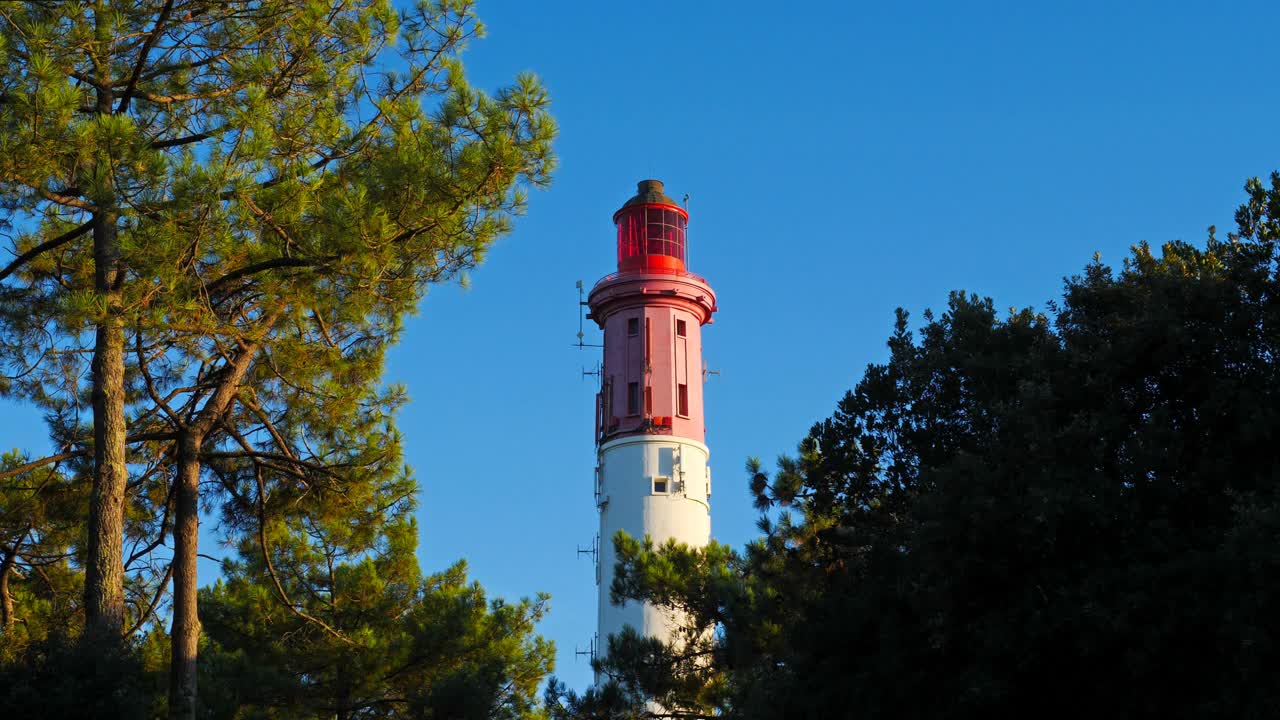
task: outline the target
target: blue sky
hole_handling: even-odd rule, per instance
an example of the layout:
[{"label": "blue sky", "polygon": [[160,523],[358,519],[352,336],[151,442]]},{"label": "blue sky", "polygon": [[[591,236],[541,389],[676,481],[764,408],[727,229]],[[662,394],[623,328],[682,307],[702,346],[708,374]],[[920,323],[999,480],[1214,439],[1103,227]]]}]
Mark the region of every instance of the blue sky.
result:
[{"label": "blue sky", "polygon": [[[423,570],[439,570],[462,557],[491,594],[512,597],[550,591],[553,611],[540,629],[560,647],[557,674],[577,688],[590,682],[589,667],[572,652],[586,645],[595,626],[593,570],[574,550],[591,542],[597,523],[592,497],[592,382],[580,375],[598,356],[572,348],[578,320],[576,279],[589,285],[613,268],[611,214],[645,177],[662,179],[673,198],[690,194],[689,264],[718,290],[720,311],[704,337],[707,365],[722,372],[707,385],[707,426],[713,466],[713,535],[737,547],[756,534],[742,463],[750,454],[771,460],[793,449],[812,423],[827,416],[869,363],[884,360],[894,309],[940,308],[953,288],[991,296],[999,307],[1043,306],[1096,252],[1117,265],[1134,242],[1201,241],[1209,224],[1229,229],[1245,178],[1280,168],[1280,95],[1275,91],[1273,30],[1280,25],[1276,3],[1144,2],[680,3],[480,1],[478,11],[490,33],[463,56],[473,84],[492,90],[530,69],[548,85],[560,129],[560,168],[550,189],[533,193],[527,214],[462,286],[433,288],[390,360],[389,379],[407,384],[412,402],[400,417],[410,462],[422,483],[419,513]],[[10,444],[38,452],[47,445],[35,411],[4,404],[0,425]]]},{"label": "blue sky", "polygon": [[474,44],[465,59],[474,82],[492,89],[520,70],[535,70],[549,87],[560,128],[560,169],[550,190],[533,194],[528,214],[473,275],[470,289],[440,288],[428,298],[391,362],[391,375],[408,384],[413,401],[401,420],[422,485],[422,558],[428,569],[465,556],[486,588],[508,596],[549,590],[553,612],[541,629],[560,646],[558,674],[575,686],[589,683],[587,664],[571,655],[594,631],[592,567],[573,552],[596,532],[592,497],[591,386],[579,374],[596,356],[570,347],[577,329],[575,279],[590,283],[613,268],[611,214],[646,176],[662,179],[673,197],[690,194],[690,269],[706,276],[719,294],[720,312],[704,336],[707,363],[722,372],[707,385],[707,421],[714,476],[713,535],[737,547],[756,534],[742,465],[749,454],[771,460],[793,449],[812,423],[827,416],[869,363],[884,360],[895,308],[939,308],[953,288],[993,297],[998,307],[1043,306],[1096,252],[1117,265],[1136,241],[1202,240],[1209,224],[1228,228],[1245,179],[1280,167],[1272,29],[1280,25],[1280,7],[1272,3],[661,3],[481,2],[490,37]]}]

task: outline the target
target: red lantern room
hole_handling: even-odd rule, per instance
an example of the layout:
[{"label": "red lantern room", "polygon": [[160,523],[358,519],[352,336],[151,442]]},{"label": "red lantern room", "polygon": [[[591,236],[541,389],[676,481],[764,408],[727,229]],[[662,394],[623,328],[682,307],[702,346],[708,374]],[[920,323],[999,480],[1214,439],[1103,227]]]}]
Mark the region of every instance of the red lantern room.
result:
[{"label": "red lantern room", "polygon": [[638,272],[653,273],[672,272],[678,273],[686,271],[686,231],[688,220],[688,213],[663,193],[663,183],[657,180],[644,180],[639,182],[637,195],[629,200],[613,216],[617,231],[617,266],[619,272]]}]

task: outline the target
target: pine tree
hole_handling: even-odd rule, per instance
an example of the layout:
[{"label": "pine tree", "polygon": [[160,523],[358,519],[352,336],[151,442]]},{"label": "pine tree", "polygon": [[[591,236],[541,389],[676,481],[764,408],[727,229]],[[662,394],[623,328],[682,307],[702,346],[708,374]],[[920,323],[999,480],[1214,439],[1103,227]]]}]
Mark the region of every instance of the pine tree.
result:
[{"label": "pine tree", "polygon": [[[379,486],[370,496],[344,499],[359,504],[358,523],[351,522],[353,507],[339,513],[310,510],[310,504],[329,504],[336,499],[322,491],[307,498],[272,493],[267,499],[248,487],[246,500],[260,504],[259,535],[244,538],[237,560],[224,562],[225,578],[200,593],[210,645],[204,680],[210,710],[219,715],[264,713],[268,708],[282,718],[474,718],[478,720],[532,720],[538,717],[537,689],[554,656],[552,645],[532,633],[546,609],[546,597],[512,603],[487,599],[478,584],[467,582],[464,562],[436,575],[421,577],[414,554],[417,530],[409,515],[413,504],[403,476]],[[290,612],[282,612],[280,595],[288,596]]]},{"label": "pine tree", "polygon": [[[195,560],[200,477],[210,444],[263,445],[239,421],[250,414],[263,434],[280,414],[252,397],[284,397],[266,385],[295,386],[316,397],[352,379],[360,389],[376,381],[382,351],[427,287],[473,265],[524,204],[516,181],[544,184],[553,165],[545,93],[530,76],[490,98],[468,87],[456,57],[482,30],[467,1],[422,2],[398,15],[386,1],[99,2],[12,4],[0,12],[0,197],[14,218],[13,260],[2,271],[3,357],[12,380],[4,389],[45,406],[63,443],[48,462],[92,453],[94,464],[86,557],[85,612],[90,633],[119,637],[126,624],[123,536],[131,466],[134,486],[166,469],[174,475],[172,492],[154,492],[140,505],[172,516],[174,559],[172,713],[189,718],[194,712],[197,641]],[[270,452],[289,458],[297,439],[281,437]],[[154,525],[161,541],[169,524]]]}]

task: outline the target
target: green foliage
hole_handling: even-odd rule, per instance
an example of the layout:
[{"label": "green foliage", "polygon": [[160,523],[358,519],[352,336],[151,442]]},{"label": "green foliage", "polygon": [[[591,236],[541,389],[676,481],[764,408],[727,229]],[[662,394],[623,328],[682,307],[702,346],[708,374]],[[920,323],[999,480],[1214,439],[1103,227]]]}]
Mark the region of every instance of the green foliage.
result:
[{"label": "green foliage", "polygon": [[554,719],[597,718],[604,720],[628,720],[650,717],[656,706],[679,711],[681,717],[697,717],[709,714],[726,700],[728,690],[723,673],[714,661],[719,649],[714,627],[721,615],[718,600],[736,588],[741,577],[729,568],[737,560],[729,547],[714,542],[698,550],[670,541],[657,549],[649,539],[636,540],[620,530],[614,540],[619,566],[629,572],[616,574],[611,586],[611,600],[617,604],[633,597],[645,597],[647,601],[670,610],[681,622],[672,643],[644,637],[628,627],[619,635],[608,637],[600,657],[593,660],[593,668],[604,682],[578,696],[553,679],[545,692],[545,703]]},{"label": "green foliage", "polygon": [[[546,612],[546,597],[514,603],[487,599],[480,585],[467,582],[464,562],[441,573],[422,578],[413,555],[417,528],[404,519],[392,522],[374,547],[361,548],[336,544],[307,520],[292,530],[284,526],[273,532],[270,568],[255,543],[244,543],[239,561],[225,563],[225,578],[202,592],[203,621],[207,639],[202,685],[209,711],[219,717],[326,718],[449,718],[485,720],[521,720],[541,717],[534,701],[539,683],[552,666],[553,645],[534,634],[534,625]],[[280,605],[279,591],[297,599],[297,614]]]},{"label": "green foliage", "polygon": [[[554,165],[546,91],[528,74],[490,96],[469,86],[458,56],[483,31],[470,2],[420,2],[398,14],[386,0],[233,2],[189,0],[172,7],[132,2],[11,4],[0,27],[6,51],[0,62],[0,203],[9,211],[13,262],[0,273],[1,360],[9,371],[7,390],[47,407],[74,446],[87,446],[79,418],[89,397],[88,334],[111,313],[129,332],[131,436],[168,431],[176,418],[205,405],[219,371],[245,342],[269,345],[271,356],[252,378],[259,387],[277,379],[318,395],[376,384],[385,345],[398,337],[401,316],[414,311],[427,286],[473,266],[525,205],[523,185],[544,186]],[[88,234],[73,231],[112,217],[120,275],[109,300],[95,283],[99,260]],[[143,448],[131,462],[145,464],[157,451]]]},{"label": "green foliage", "polygon": [[[397,11],[388,0],[180,0],[176,2],[99,1],[91,3],[7,3],[0,17],[0,204],[11,261],[0,268],[0,390],[45,409],[60,456],[76,464],[70,482],[83,497],[92,483],[87,554],[86,615],[99,626],[118,608],[123,574],[126,631],[143,632],[158,608],[173,617],[174,699],[173,716],[195,717],[196,508],[221,513],[223,532],[272,577],[274,609],[345,644],[369,642],[362,622],[311,605],[311,580],[294,587],[271,570],[272,559],[295,571],[324,559],[330,575],[368,586],[358,602],[422,602],[397,595],[403,583],[424,588],[395,523],[416,486],[403,464],[394,415],[404,390],[382,385],[384,355],[428,289],[476,265],[525,207],[526,189],[546,185],[555,164],[547,94],[533,75],[522,75],[490,96],[468,85],[460,54],[484,30],[468,0],[418,1]],[[493,690],[501,707],[523,707],[529,668],[518,683]],[[115,650],[155,660],[154,633]],[[396,568],[370,565],[370,554],[395,558]],[[520,610],[529,617],[542,612],[536,602]],[[124,517],[101,510],[124,506]]]},{"label": "green foliage", "polygon": [[141,718],[157,716],[164,680],[161,665],[148,665],[138,649],[116,645],[89,648],[77,637],[69,637],[54,626],[48,636],[26,646],[18,660],[0,663],[0,705],[9,717],[26,718],[56,718],[72,720],[112,720],[116,718]]},{"label": "green foliage", "polygon": [[[0,478],[0,614],[0,704],[12,717],[101,718],[156,716],[161,701],[167,646],[165,635],[153,627],[127,644],[102,644],[84,634],[82,557],[88,496],[88,485],[54,465],[21,471]],[[150,613],[145,606],[153,589],[132,582],[129,621],[142,629]],[[29,464],[27,457],[13,451],[0,458],[0,471],[15,471]],[[138,532],[130,523],[130,535]]]},{"label": "green foliage", "polygon": [[[83,579],[73,559],[81,542],[81,520],[86,510],[87,500],[86,487],[73,481],[56,467],[34,469],[0,478],[0,641],[0,663],[16,662],[32,645],[50,640],[52,636],[74,633],[80,622],[80,589]],[[15,451],[0,457],[0,470],[16,470],[27,464],[29,459]]]},{"label": "green foliage", "polygon": [[1280,433],[1280,315],[1277,302],[1279,174],[1268,187],[1251,180],[1236,232],[1223,242],[1211,234],[1203,248],[1176,241],[1155,252],[1144,243],[1115,271],[1095,258],[1044,314],[1022,309],[999,314],[990,300],[954,292],[944,312],[913,331],[900,310],[887,363],[869,366],[859,383],[771,474],[753,459],[747,469],[765,533],[739,556],[720,548],[651,547],[620,536],[615,596],[651,601],[687,612],[686,638],[699,638],[712,663],[679,695],[681,642],[636,653],[624,636],[603,665],[617,682],[579,699],[554,686],[549,698],[562,718],[642,716],[768,718],[912,717],[969,718],[1042,714],[1140,718],[1264,718],[1280,707],[1280,604],[1280,479],[1272,458]]}]

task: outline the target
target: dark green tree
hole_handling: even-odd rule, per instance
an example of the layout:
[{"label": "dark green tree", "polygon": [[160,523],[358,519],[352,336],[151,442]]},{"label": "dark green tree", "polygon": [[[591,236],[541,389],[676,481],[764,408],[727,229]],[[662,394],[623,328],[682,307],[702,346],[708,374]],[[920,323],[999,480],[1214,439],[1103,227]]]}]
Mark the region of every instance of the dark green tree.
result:
[{"label": "dark green tree", "polygon": [[997,313],[991,301],[960,292],[913,333],[901,311],[886,363],[869,366],[856,386],[771,474],[754,461],[747,466],[765,534],[741,555],[673,546],[658,549],[621,537],[615,594],[685,609],[713,664],[692,687],[672,696],[681,672],[679,646],[623,651],[602,665],[617,677],[611,706],[596,692],[582,698],[554,690],[548,697],[560,717],[622,717],[656,696],[674,714],[746,718],[1011,717],[1032,714],[1141,718],[1266,718],[1280,704],[1280,477],[1272,457],[1280,436],[1280,178],[1250,181],[1234,234],[1220,240],[1212,230],[1203,248],[1176,241],[1155,252],[1143,243],[1115,270],[1094,259],[1043,313],[1025,310]]}]

